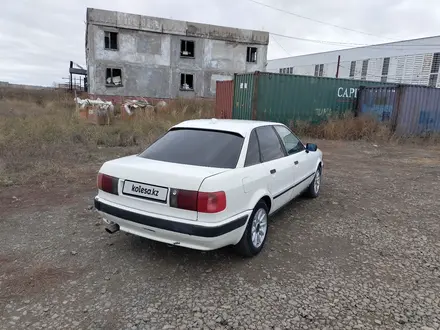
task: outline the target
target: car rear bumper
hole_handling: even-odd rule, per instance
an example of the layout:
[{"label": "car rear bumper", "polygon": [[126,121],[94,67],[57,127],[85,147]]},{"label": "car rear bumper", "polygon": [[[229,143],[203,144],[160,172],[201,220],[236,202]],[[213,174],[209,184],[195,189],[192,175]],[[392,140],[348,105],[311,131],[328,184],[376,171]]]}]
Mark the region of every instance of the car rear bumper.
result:
[{"label": "car rear bumper", "polygon": [[166,219],[144,212],[115,204],[95,197],[95,207],[106,221],[118,224],[121,230],[135,235],[170,244],[200,250],[214,250],[225,246],[237,244],[241,239],[251,211],[244,212],[224,221],[217,223],[201,223],[197,221],[186,221],[179,219]]}]

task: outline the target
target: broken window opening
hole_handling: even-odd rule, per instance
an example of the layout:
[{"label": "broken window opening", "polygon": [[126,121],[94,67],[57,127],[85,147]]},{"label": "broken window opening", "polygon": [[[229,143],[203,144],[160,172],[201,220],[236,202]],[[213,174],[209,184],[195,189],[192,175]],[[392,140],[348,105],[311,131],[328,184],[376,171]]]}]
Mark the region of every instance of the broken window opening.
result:
[{"label": "broken window opening", "polygon": [[438,73],[440,70],[440,53],[435,53],[433,57],[432,65],[431,69],[431,73]]},{"label": "broken window opening", "polygon": [[181,77],[180,89],[184,91],[193,91],[194,89],[194,76],[191,74],[183,74],[182,72]]},{"label": "broken window opening", "polygon": [[106,31],[105,34],[105,49],[117,50],[118,48],[117,40],[118,38],[118,33],[114,32],[110,32]]},{"label": "broken window opening", "polygon": [[319,67],[319,77],[322,77],[323,76],[324,64],[320,64]]},{"label": "broken window opening", "polygon": [[315,65],[314,75],[315,77],[318,76],[319,72],[319,65]]},{"label": "broken window opening", "polygon": [[180,56],[182,57],[193,58],[195,57],[195,42],[193,41],[185,40],[181,40]]},{"label": "broken window opening", "polygon": [[383,63],[382,72],[382,76],[387,76],[389,71],[390,62],[390,58],[389,57],[385,57],[387,58],[384,58]]},{"label": "broken window opening", "polygon": [[366,76],[367,76],[369,60],[364,60],[362,64],[361,76],[361,80],[366,80]]},{"label": "broken window opening", "polygon": [[283,73],[283,69],[281,67],[279,70],[279,73]]},{"label": "broken window opening", "polygon": [[428,85],[429,87],[433,87],[435,88],[437,84],[438,76],[438,74],[431,74],[429,78],[429,82]]},{"label": "broken window opening", "polygon": [[109,86],[122,86],[122,71],[121,69],[111,68],[107,68],[106,71],[106,85]]},{"label": "broken window opening", "polygon": [[254,63],[257,62],[257,48],[255,47],[247,47],[247,51],[246,62]]},{"label": "broken window opening", "polygon": [[356,65],[356,61],[351,61],[350,68],[349,78],[350,77],[354,77],[355,73]]}]

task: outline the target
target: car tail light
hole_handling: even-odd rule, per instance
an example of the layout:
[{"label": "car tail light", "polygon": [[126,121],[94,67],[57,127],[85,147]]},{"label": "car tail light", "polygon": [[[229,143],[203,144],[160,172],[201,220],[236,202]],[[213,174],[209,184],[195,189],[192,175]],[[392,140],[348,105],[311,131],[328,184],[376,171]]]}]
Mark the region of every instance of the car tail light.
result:
[{"label": "car tail light", "polygon": [[226,207],[226,195],[224,191],[218,192],[201,192],[184,190],[172,189],[170,196],[170,206],[172,207],[205,213],[217,213],[223,211]]},{"label": "car tail light", "polygon": [[215,213],[223,211],[226,207],[226,196],[224,192],[198,192],[198,201],[197,206],[198,212],[207,213]]},{"label": "car tail light", "polygon": [[113,194],[118,195],[118,184],[119,180],[118,178],[107,175],[106,174],[98,173],[97,182],[97,188],[105,192]]},{"label": "car tail light", "polygon": [[176,189],[172,189],[171,191],[170,198],[170,206],[177,208],[189,210],[193,211],[197,211],[197,191],[180,190]]}]

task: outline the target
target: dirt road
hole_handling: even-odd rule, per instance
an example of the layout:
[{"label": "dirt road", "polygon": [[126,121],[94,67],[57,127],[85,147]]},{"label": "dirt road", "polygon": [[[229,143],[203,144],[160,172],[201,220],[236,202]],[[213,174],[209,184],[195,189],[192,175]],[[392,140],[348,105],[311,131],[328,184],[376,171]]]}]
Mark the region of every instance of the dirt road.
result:
[{"label": "dirt road", "polygon": [[107,235],[97,214],[91,207],[95,191],[93,173],[81,176],[76,182],[64,183],[45,189],[39,186],[2,188],[0,194],[0,329],[12,329],[239,329],[440,329],[440,149],[404,146],[375,146],[371,144],[320,141],[319,146],[324,152],[325,162],[324,181],[321,196],[315,200],[300,199],[275,216],[269,228],[268,242],[262,254],[253,259],[240,259],[229,248],[206,253],[168,246],[121,233]]}]

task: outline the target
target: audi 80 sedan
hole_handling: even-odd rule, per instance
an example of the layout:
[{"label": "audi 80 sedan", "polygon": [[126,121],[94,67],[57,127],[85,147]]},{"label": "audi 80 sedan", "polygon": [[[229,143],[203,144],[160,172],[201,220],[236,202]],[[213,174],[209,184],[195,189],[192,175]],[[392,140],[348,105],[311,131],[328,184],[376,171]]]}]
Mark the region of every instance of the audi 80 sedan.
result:
[{"label": "audi 80 sedan", "polygon": [[105,162],[100,169],[97,177],[98,193],[95,199],[95,207],[107,224],[106,230],[111,234],[119,230],[159,242],[200,250],[212,250],[232,245],[242,256],[251,257],[256,255],[262,250],[268,236],[268,217],[295,198],[303,194],[315,199],[319,195],[323,170],[323,160],[322,153],[315,144],[305,144],[285,125],[272,122],[216,119],[186,121],[172,127],[142,153]]}]

